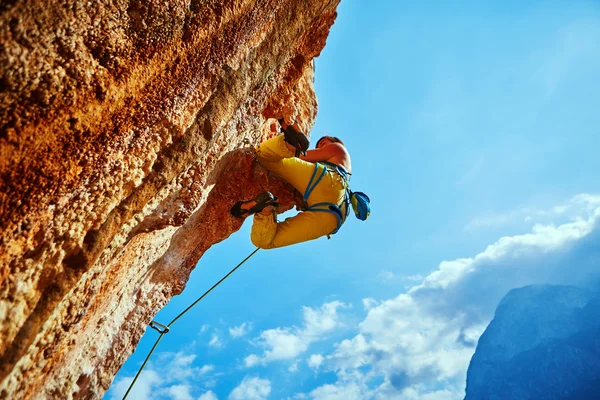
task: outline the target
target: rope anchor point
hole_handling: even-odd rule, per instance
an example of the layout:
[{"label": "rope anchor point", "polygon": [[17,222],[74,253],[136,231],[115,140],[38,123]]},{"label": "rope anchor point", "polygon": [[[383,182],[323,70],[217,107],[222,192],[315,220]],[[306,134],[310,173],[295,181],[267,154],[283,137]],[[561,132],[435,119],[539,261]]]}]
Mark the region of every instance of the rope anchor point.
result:
[{"label": "rope anchor point", "polygon": [[256,249],[220,280],[195,301],[176,317],[166,326],[155,321],[151,321],[149,325],[152,329],[154,329],[160,333],[160,335],[141,366],[122,399],[122,400],[126,399],[138,378],[163,336],[165,334],[169,332],[169,327],[173,324],[206,296],[214,289],[218,286],[239,268],[243,264],[255,254],[260,249],[256,247]]},{"label": "rope anchor point", "polygon": [[148,325],[153,329],[154,329],[161,334],[165,334],[169,332],[169,327],[159,323],[155,321],[153,321]]}]

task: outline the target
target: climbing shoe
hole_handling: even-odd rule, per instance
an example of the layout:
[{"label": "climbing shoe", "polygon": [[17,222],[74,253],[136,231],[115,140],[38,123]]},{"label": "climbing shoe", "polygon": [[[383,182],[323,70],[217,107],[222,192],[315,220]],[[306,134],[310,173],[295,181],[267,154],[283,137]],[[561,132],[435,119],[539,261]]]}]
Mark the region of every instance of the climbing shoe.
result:
[{"label": "climbing shoe", "polygon": [[[231,208],[230,213],[234,216],[238,218],[244,218],[247,216],[257,213],[261,211],[266,207],[270,205],[277,207],[279,206],[277,199],[272,193],[267,191],[258,195],[255,199],[251,200],[243,201],[239,201]],[[240,207],[244,204],[251,202],[251,201],[255,201],[257,203],[249,209],[243,209]]]},{"label": "climbing shoe", "polygon": [[310,143],[308,137],[303,133],[296,130],[293,126],[289,125],[284,129],[283,124],[284,120],[279,118],[279,122],[284,132],[284,138],[286,142],[296,148],[296,157],[300,154],[306,155],[306,150],[308,150]]}]

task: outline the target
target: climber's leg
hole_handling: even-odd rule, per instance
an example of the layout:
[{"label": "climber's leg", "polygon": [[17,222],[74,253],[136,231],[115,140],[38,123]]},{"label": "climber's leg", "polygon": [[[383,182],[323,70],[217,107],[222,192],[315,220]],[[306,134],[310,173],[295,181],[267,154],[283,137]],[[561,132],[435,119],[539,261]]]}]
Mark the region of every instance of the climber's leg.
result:
[{"label": "climber's leg", "polygon": [[294,186],[299,192],[303,194],[315,168],[315,164],[300,159],[294,156],[294,152],[287,147],[283,134],[261,143],[256,152],[259,163]]},{"label": "climber's leg", "polygon": [[251,234],[252,243],[259,248],[268,249],[282,247],[319,238],[329,234],[336,229],[338,220],[334,214],[327,212],[318,212],[306,211],[298,214],[281,222],[277,223],[275,213],[269,215],[255,214]]}]

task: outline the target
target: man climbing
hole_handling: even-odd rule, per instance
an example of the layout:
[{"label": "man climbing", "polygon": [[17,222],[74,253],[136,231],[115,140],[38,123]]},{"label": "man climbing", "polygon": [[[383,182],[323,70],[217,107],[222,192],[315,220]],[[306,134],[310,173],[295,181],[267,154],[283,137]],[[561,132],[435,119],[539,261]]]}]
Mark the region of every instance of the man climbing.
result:
[{"label": "man climbing", "polygon": [[260,164],[288,182],[303,194],[307,208],[293,217],[278,223],[276,217],[277,198],[269,192],[262,193],[252,200],[237,202],[230,211],[236,217],[242,218],[254,214],[254,219],[251,234],[251,240],[255,246],[265,249],[281,247],[315,239],[337,232],[345,220],[349,204],[347,194],[348,182],[351,170],[351,161],[350,156],[341,140],[330,136],[324,136],[317,142],[316,149],[308,150],[309,140],[302,132],[280,120],[284,134],[262,142],[255,153]]}]

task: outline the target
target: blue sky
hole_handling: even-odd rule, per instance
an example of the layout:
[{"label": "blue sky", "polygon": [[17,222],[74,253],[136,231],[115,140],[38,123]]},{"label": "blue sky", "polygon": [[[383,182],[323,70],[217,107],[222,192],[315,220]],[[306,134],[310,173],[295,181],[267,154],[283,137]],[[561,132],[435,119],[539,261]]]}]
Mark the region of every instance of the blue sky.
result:
[{"label": "blue sky", "polygon": [[[313,137],[327,133],[342,137],[353,158],[352,188],[370,194],[373,214],[366,223],[350,219],[336,236],[277,250],[261,251],[177,323],[165,337],[130,398],[149,399],[401,399],[460,399],[464,394],[464,376],[477,339],[493,315],[496,304],[509,289],[532,283],[582,283],[597,275],[598,221],[600,217],[600,157],[596,154],[600,137],[600,6],[596,1],[463,2],[395,1],[364,2],[343,0],[325,48],[316,62],[315,86],[320,106]],[[183,294],[174,299],[155,319],[166,324],[254,249],[249,239],[250,218],[239,233],[210,249],[200,261]],[[158,335],[150,329],[115,379],[105,399],[119,398]]]}]

